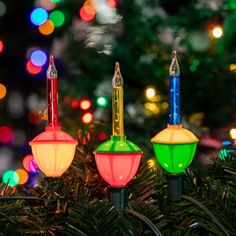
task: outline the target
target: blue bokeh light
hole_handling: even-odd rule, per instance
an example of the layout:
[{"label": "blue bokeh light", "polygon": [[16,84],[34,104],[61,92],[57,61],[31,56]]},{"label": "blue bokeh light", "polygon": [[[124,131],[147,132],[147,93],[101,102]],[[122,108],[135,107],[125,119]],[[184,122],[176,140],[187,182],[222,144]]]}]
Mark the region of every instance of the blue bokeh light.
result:
[{"label": "blue bokeh light", "polygon": [[30,19],[31,17],[31,22],[35,25],[41,25],[46,22],[48,18],[48,14],[46,10],[42,8],[36,8],[31,14]]},{"label": "blue bokeh light", "polygon": [[36,50],[32,52],[30,56],[30,61],[31,59],[32,64],[39,67],[44,65],[45,64],[47,60],[47,56],[45,52],[41,50]]}]

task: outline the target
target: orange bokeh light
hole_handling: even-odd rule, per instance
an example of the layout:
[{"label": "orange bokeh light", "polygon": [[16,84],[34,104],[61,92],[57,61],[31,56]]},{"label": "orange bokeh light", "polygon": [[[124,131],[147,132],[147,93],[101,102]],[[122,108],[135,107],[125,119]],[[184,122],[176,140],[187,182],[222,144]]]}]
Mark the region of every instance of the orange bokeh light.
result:
[{"label": "orange bokeh light", "polygon": [[88,124],[92,122],[93,116],[91,113],[88,112],[86,113],[82,116],[82,119],[83,123]]},{"label": "orange bokeh light", "polygon": [[39,32],[44,35],[48,35],[52,34],[55,28],[55,27],[52,21],[51,20],[47,20],[45,23],[39,26]]},{"label": "orange bokeh light", "polygon": [[6,95],[7,91],[6,87],[2,84],[0,84],[0,99],[4,98]]},{"label": "orange bokeh light", "polygon": [[24,169],[28,171],[28,172],[32,172],[31,168],[30,167],[30,162],[34,159],[33,155],[28,155],[24,157],[23,161],[23,165]]},{"label": "orange bokeh light", "polygon": [[91,101],[87,100],[82,100],[80,103],[80,107],[82,110],[86,110],[90,108],[92,104]]},{"label": "orange bokeh light", "polygon": [[19,170],[16,170],[16,174],[17,173],[19,177],[18,184],[20,184],[21,185],[26,183],[28,179],[28,174],[25,170],[21,169],[17,169]]}]

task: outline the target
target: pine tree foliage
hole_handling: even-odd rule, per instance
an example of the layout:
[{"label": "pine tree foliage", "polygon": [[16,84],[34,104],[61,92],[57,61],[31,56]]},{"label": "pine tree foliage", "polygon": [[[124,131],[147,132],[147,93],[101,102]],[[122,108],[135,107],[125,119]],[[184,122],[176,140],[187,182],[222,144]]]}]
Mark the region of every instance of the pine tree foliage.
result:
[{"label": "pine tree foliage", "polygon": [[[110,188],[99,175],[97,171],[91,147],[80,145],[77,150],[76,156],[72,165],[62,178],[57,179],[45,178],[38,188],[34,188],[30,185],[14,188],[1,183],[0,212],[0,235],[79,235],[83,236],[110,235],[120,235],[129,236],[136,235],[155,235],[147,223],[126,211],[120,216],[110,201]],[[166,197],[167,185],[165,175],[157,165],[151,169],[143,159],[138,172],[127,187],[128,199],[127,208],[141,214],[149,219],[158,228],[162,235],[235,235],[236,210],[236,167],[233,155],[224,161],[215,158],[211,165],[205,167],[193,166],[185,172],[185,197],[178,203],[169,203]],[[20,198],[14,200],[14,196]]]}]

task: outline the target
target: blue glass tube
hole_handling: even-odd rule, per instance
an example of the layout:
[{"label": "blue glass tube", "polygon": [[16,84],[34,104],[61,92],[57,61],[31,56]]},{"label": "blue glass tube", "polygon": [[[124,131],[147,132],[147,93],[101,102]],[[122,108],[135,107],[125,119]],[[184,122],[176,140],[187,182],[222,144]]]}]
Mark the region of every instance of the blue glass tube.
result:
[{"label": "blue glass tube", "polygon": [[170,76],[169,79],[169,120],[168,124],[173,125],[179,125],[181,124],[180,119],[181,118],[180,115],[180,76]]}]

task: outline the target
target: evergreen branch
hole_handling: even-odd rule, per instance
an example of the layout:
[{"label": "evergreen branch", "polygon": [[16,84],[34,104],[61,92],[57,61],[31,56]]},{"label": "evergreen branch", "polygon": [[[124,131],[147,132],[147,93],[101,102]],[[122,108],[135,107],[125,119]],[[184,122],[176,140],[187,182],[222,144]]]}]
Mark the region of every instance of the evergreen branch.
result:
[{"label": "evergreen branch", "polygon": [[43,201],[43,199],[36,197],[19,196],[0,196],[0,200],[14,200],[12,201],[17,200],[28,200],[39,201]]},{"label": "evergreen branch", "polygon": [[193,198],[188,196],[182,195],[181,197],[184,199],[189,201],[195,204],[196,205],[206,213],[210,216],[213,221],[214,222],[215,222],[224,233],[226,236],[230,236],[230,235],[220,222],[219,222],[212,212],[203,205],[198,201]]},{"label": "evergreen branch", "polygon": [[138,218],[147,224],[150,228],[155,234],[155,235],[160,236],[162,236],[161,232],[159,230],[153,223],[151,220],[142,214],[132,209],[125,209],[124,211]]}]

